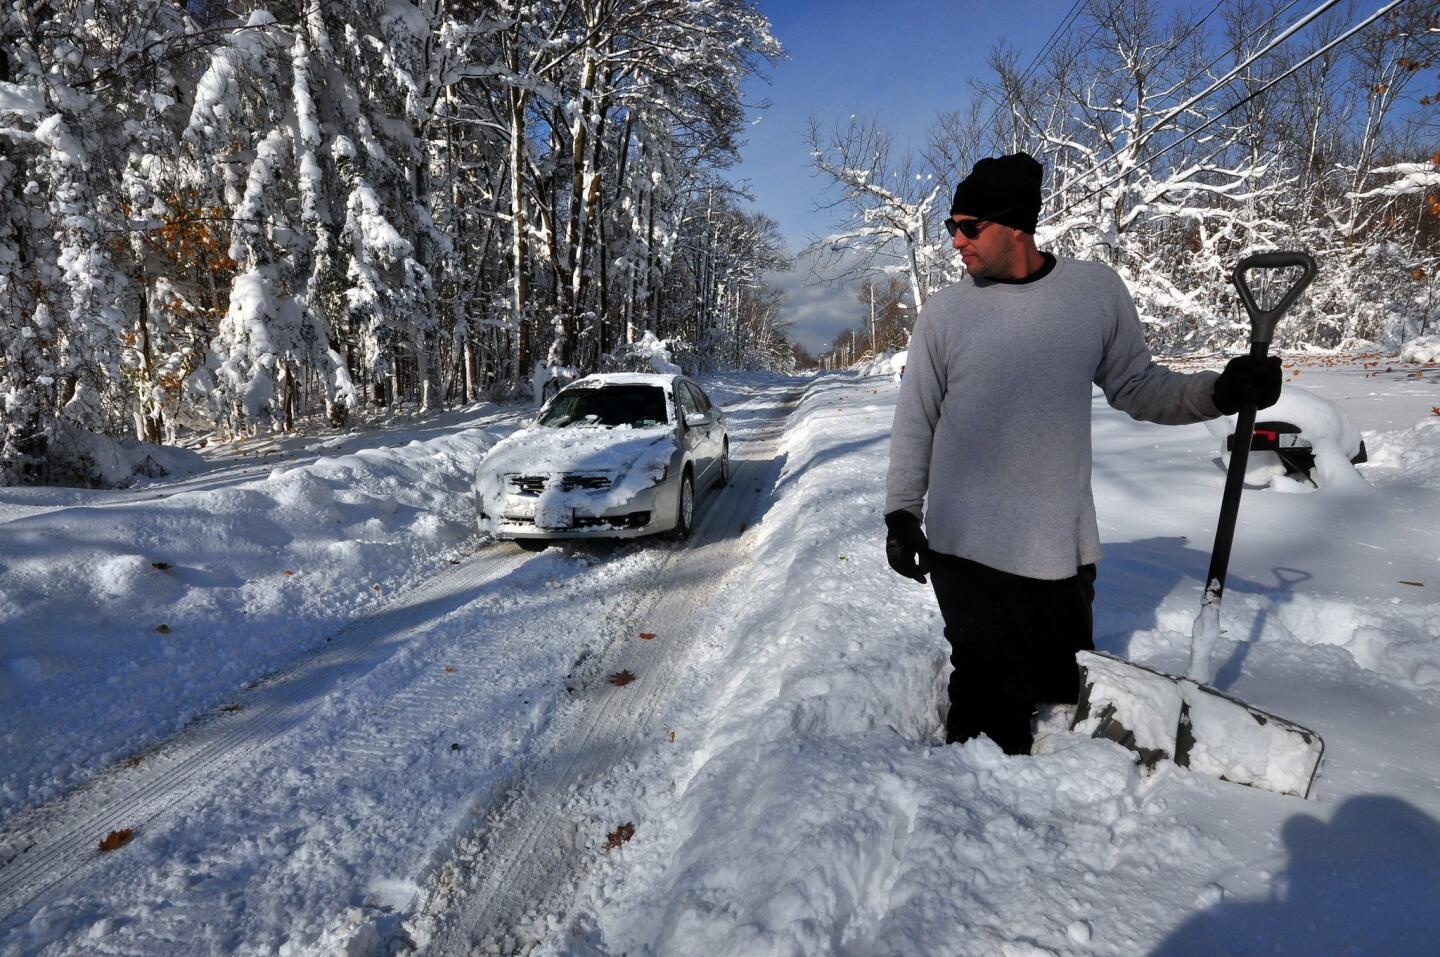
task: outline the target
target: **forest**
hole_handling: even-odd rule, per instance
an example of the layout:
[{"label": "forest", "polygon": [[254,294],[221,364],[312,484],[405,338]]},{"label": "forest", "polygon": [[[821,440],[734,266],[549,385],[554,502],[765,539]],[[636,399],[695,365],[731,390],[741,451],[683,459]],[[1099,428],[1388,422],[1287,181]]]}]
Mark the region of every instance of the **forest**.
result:
[{"label": "forest", "polygon": [[0,10],[0,442],[0,482],[53,481],[75,471],[86,434],[130,434],[149,443],[347,422],[356,410],[405,403],[421,411],[528,390],[535,366],[586,371],[625,361],[626,346],[653,332],[692,368],[787,365],[777,297],[759,277],[785,260],[775,223],[743,208],[741,194],[720,173],[735,161],[746,116],[742,82],[782,54],[765,17],[744,0],[294,0],[278,3],[13,1]]}]

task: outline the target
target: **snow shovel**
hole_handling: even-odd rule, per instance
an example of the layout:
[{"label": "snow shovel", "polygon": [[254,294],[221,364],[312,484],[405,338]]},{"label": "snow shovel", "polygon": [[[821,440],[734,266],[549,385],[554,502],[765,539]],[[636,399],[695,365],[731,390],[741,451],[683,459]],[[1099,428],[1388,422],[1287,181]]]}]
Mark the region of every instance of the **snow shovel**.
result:
[{"label": "snow shovel", "polygon": [[[1175,677],[1098,652],[1077,653],[1083,684],[1071,730],[1113,740],[1138,753],[1140,763],[1150,767],[1167,758],[1179,766],[1237,783],[1308,798],[1325,746],[1316,732],[1251,706],[1207,685],[1213,678],[1211,657],[1220,632],[1219,613],[1251,441],[1233,441],[1216,535],[1201,608],[1192,628],[1190,660],[1185,678]],[[1251,356],[1265,357],[1278,320],[1312,281],[1317,271],[1313,258],[1305,252],[1273,252],[1246,256],[1231,276],[1251,321]],[[1272,309],[1260,309],[1245,279],[1250,270],[1274,270],[1300,266],[1304,272]],[[1252,405],[1239,407],[1234,436],[1252,437],[1257,409]]]}]

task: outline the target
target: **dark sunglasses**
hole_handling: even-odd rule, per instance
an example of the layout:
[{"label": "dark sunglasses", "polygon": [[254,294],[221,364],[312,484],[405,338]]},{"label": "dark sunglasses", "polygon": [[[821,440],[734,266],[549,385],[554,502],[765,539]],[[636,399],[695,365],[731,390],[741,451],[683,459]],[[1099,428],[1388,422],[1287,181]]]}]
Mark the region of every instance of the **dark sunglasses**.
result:
[{"label": "dark sunglasses", "polygon": [[[967,240],[975,240],[979,234],[986,226],[990,225],[992,221],[984,219],[979,219],[959,221],[948,218],[944,220],[945,227],[952,239],[958,233],[962,234]],[[1002,211],[991,215],[999,215],[1006,211]]]}]

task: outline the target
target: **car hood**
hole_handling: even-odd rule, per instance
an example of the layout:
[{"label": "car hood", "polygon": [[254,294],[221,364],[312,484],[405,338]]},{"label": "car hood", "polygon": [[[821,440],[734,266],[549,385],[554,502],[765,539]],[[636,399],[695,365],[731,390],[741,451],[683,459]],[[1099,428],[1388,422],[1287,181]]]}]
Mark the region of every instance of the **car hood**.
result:
[{"label": "car hood", "polygon": [[655,462],[666,465],[677,444],[669,426],[646,428],[533,427],[517,432],[494,446],[482,463],[481,470],[494,473],[549,474],[580,471],[619,473]]},{"label": "car hood", "polygon": [[[654,485],[679,447],[669,425],[646,428],[534,427],[518,432],[495,445],[479,467],[475,487],[490,514],[500,514],[507,490],[503,476],[513,474],[546,476],[550,480],[540,495],[539,508],[575,507],[594,514],[606,508],[619,507],[639,492]],[[604,472],[613,479],[608,489],[601,492],[573,489],[567,492],[560,487],[559,476],[574,472]]]}]

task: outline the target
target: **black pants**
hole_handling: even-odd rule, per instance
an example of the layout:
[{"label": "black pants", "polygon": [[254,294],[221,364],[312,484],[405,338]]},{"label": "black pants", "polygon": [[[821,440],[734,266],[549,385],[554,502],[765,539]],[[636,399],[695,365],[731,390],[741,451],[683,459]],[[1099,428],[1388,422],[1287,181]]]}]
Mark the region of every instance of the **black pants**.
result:
[{"label": "black pants", "polygon": [[1079,690],[1079,676],[1074,656],[1078,650],[1093,650],[1093,603],[1096,565],[1078,567],[1076,576],[1061,580],[1039,580],[1006,573],[963,558],[929,552],[930,575],[944,621],[954,669],[949,684],[950,709],[947,720],[947,741],[962,741],[985,733],[1008,754],[1026,754],[1031,747],[1031,716],[1039,703],[1075,703]]}]

